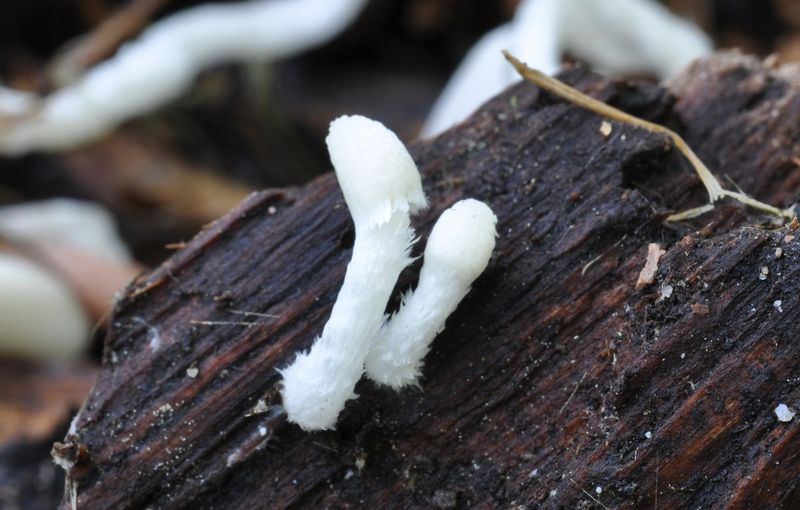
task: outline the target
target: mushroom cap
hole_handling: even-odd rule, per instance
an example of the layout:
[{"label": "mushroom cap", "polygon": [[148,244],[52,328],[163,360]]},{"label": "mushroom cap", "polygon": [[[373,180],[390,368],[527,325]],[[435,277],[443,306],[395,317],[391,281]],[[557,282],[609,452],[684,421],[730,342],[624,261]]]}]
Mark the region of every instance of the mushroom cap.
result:
[{"label": "mushroom cap", "polygon": [[0,253],[0,339],[0,353],[24,358],[59,359],[75,358],[82,353],[89,343],[91,325],[77,299],[65,283],[56,276],[29,260],[11,253]]},{"label": "mushroom cap", "polygon": [[72,246],[119,263],[128,263],[132,260],[128,249],[120,238],[112,215],[103,207],[95,203],[66,198],[56,198],[0,207],[0,235],[13,241],[25,244],[49,243]]},{"label": "mushroom cap", "polygon": [[409,152],[395,134],[379,122],[358,115],[339,117],[332,122],[326,140],[331,159],[346,202],[357,227],[369,227],[387,222],[392,213],[399,210],[406,211],[412,214],[427,206],[427,201],[423,192],[420,174]]},{"label": "mushroom cap", "polygon": [[466,199],[458,202],[443,212],[433,228],[426,246],[424,257],[425,265],[431,269],[444,266],[455,273],[466,285],[470,285],[486,268],[495,245],[497,218],[489,207],[483,202],[473,199]]}]

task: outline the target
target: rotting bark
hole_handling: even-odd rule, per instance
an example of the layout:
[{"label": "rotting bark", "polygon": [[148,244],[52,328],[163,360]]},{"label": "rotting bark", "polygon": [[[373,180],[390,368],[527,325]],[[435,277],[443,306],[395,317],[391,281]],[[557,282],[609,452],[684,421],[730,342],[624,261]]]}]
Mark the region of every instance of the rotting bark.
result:
[{"label": "rotting bark", "polygon": [[[671,212],[703,204],[706,194],[695,174],[664,137],[613,122],[601,131],[603,119],[523,83],[492,100],[462,125],[433,140],[411,145],[433,207],[414,220],[423,242],[439,213],[463,196],[487,201],[499,217],[497,248],[489,266],[436,340],[426,362],[421,391],[392,392],[362,380],[334,431],[308,434],[289,424],[273,428],[273,417],[253,411],[259,400],[277,403],[277,371],[321,331],[342,280],[353,238],[352,225],[332,174],[301,188],[260,192],[205,230],[166,263],[133,284],[116,307],[106,342],[103,370],[78,419],[76,430],[55,450],[76,491],[78,508],[474,508],[798,508],[799,422],[779,423],[772,411],[780,402],[800,408],[800,321],[800,243],[791,227],[770,228],[765,217],[730,203],[688,224],[668,225],[662,221]],[[575,68],[561,75],[566,82],[625,111],[676,128],[719,177],[727,176],[761,200],[785,207],[800,197],[800,173],[792,159],[800,154],[800,91],[753,59],[726,52],[694,66],[667,89],[648,84],[614,82]],[[665,248],[653,285],[634,289],[651,241]],[[402,276],[397,293],[414,282],[420,262]]]}]

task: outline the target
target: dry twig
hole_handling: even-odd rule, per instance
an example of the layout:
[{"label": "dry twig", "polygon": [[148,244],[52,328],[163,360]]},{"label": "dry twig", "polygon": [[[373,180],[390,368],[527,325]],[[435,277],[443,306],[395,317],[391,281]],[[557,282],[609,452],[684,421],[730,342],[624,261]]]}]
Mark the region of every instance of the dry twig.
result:
[{"label": "dry twig", "polygon": [[724,189],[710,171],[679,134],[661,125],[631,115],[587,95],[553,77],[529,67],[505,50],[503,52],[505,57],[525,80],[576,105],[609,119],[644,129],[650,132],[667,136],[678,150],[688,159],[708,192],[710,204],[668,216],[666,221],[680,221],[696,217],[713,209],[713,204],[722,198],[729,197],[755,209],[789,221],[796,217],[793,208],[780,209],[754,199],[743,193]]}]

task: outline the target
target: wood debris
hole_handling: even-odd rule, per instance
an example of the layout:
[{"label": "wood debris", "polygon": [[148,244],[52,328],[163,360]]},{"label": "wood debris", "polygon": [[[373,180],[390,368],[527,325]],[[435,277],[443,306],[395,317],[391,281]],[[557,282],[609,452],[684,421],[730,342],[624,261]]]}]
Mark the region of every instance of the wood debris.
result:
[{"label": "wood debris", "polygon": [[648,252],[646,262],[640,272],[635,286],[637,290],[644,288],[644,287],[653,283],[658,269],[658,263],[661,257],[666,253],[658,243],[650,243],[648,246]]}]

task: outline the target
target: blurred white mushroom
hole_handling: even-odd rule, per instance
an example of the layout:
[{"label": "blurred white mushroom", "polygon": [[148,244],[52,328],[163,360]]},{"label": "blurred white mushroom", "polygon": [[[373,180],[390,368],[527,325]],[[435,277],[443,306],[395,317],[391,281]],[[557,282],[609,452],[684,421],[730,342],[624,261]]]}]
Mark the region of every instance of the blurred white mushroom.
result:
[{"label": "blurred white mushroom", "polygon": [[127,247],[120,238],[117,232],[114,220],[108,211],[99,205],[84,201],[64,198],[57,198],[48,200],[38,201],[0,207],[0,236],[17,243],[32,244],[52,244],[69,245],[118,262],[125,263],[130,262],[131,258]]},{"label": "blurred white mushroom", "polygon": [[112,304],[114,294],[126,285],[142,269],[132,261],[127,248],[118,235],[111,215],[99,205],[70,199],[54,199],[0,207],[0,241],[6,241],[9,246],[0,248],[0,353],[27,357],[58,358],[75,356],[84,350],[89,340],[89,324],[106,315]]},{"label": "blurred white mushroom", "polygon": [[503,60],[501,52],[507,50],[542,71],[550,74],[558,70],[561,61],[560,52],[559,23],[555,22],[561,14],[560,3],[549,0],[528,0],[521,3],[513,21],[500,26],[485,34],[469,51],[452,76],[433,107],[422,131],[423,136],[435,135],[462,120],[481,104],[519,79],[519,75]]},{"label": "blurred white mushroom", "polygon": [[9,155],[19,155],[38,150],[51,151],[66,149],[98,138],[128,119],[158,107],[181,94],[201,70],[225,61],[273,60],[295,55],[327,41],[342,31],[356,17],[368,0],[254,0],[235,4],[208,4],[192,8],[155,23],[138,39],[123,46],[114,57],[91,70],[72,86],[62,89],[43,99],[37,108],[24,113],[23,97],[7,89],[0,91],[0,114],[6,110],[23,117],[13,122],[0,121],[0,152]]},{"label": "blurred white mushroom", "polygon": [[709,38],[694,25],[672,14],[665,7],[653,0],[523,0],[513,20],[489,32],[471,49],[454,74],[434,106],[422,131],[423,136],[433,136],[462,120],[481,104],[518,80],[518,76],[505,63],[499,51],[506,49],[533,68],[552,75],[558,68],[565,52],[585,61],[597,71],[612,74],[651,73],[661,78],[671,77],[693,60],[710,52],[712,48]]},{"label": "blurred white mushroom", "polygon": [[672,77],[694,60],[711,52],[712,44],[708,36],[692,23],[673,14],[663,5],[653,0],[569,0],[559,22],[562,32],[563,49],[578,58],[586,61],[597,71],[610,74],[651,73],[663,79]]},{"label": "blurred white mushroom", "polygon": [[28,92],[19,91],[8,87],[0,86],[0,127],[2,127],[2,119],[6,117],[10,121],[19,116],[29,115],[34,111],[38,104],[38,99],[36,95]]},{"label": "blurred white mushroom", "polygon": [[62,280],[37,264],[17,255],[0,252],[0,354],[31,358],[72,358],[84,351],[89,341],[89,322],[76,297]]}]

